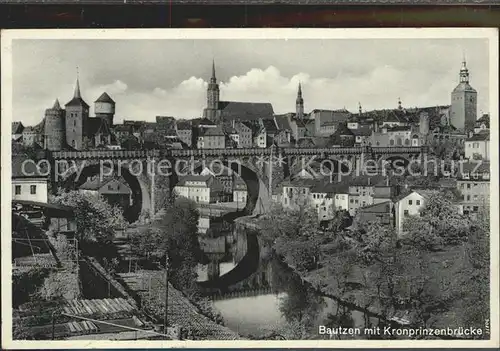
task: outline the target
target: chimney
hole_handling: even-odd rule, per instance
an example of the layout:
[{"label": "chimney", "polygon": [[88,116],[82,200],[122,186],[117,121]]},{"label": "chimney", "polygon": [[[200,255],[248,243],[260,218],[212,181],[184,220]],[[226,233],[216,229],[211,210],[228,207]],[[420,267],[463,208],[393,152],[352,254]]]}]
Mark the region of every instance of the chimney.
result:
[{"label": "chimney", "polygon": [[386,185],[388,188],[389,184],[389,177],[386,177]]},{"label": "chimney", "polygon": [[372,178],[368,177],[368,186],[372,185],[371,184],[371,179]]}]

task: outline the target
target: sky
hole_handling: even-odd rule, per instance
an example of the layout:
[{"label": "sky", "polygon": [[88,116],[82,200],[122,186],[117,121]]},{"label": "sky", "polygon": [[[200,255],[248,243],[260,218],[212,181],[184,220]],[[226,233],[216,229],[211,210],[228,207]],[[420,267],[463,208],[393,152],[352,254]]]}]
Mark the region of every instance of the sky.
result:
[{"label": "sky", "polygon": [[356,113],[360,102],[363,110],[396,108],[400,97],[403,107],[420,107],[450,104],[450,93],[458,83],[462,59],[465,55],[470,74],[470,83],[478,92],[478,113],[489,111],[488,39],[295,39],[291,40],[239,39],[98,40],[66,39],[15,39],[13,43],[13,119],[32,126],[42,120],[45,109],[52,106],[57,97],[62,106],[72,98],[78,69],[82,97],[91,107],[90,115],[94,116],[93,103],[105,90],[116,102],[115,124],[127,119],[153,121],[157,115],[188,119],[200,117],[206,104],[206,86],[211,74],[212,60],[215,60],[217,78],[220,84],[220,99],[228,101],[271,102],[275,113],[294,112],[298,84],[301,82],[306,113],[314,109],[336,109],[345,108]]}]

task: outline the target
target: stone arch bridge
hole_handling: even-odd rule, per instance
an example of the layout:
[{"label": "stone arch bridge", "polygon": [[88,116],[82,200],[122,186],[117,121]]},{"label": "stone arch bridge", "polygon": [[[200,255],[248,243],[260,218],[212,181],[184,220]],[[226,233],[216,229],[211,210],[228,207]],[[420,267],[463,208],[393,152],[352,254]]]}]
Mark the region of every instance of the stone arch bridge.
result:
[{"label": "stone arch bridge", "polygon": [[132,191],[131,218],[136,220],[142,211],[146,211],[153,215],[164,206],[172,190],[182,176],[196,173],[204,167],[218,164],[231,169],[240,175],[247,185],[248,199],[243,214],[256,214],[265,212],[270,205],[271,189],[291,174],[311,162],[321,162],[335,172],[347,164],[351,167],[351,173],[362,168],[365,162],[378,163],[399,160],[405,165],[412,160],[421,160],[429,152],[427,147],[365,147],[343,148],[271,148],[267,149],[255,148],[242,149],[142,150],[137,151],[123,150],[55,151],[46,151],[43,157],[50,163],[52,188],[76,188],[85,182],[91,176],[122,176],[129,185]]}]

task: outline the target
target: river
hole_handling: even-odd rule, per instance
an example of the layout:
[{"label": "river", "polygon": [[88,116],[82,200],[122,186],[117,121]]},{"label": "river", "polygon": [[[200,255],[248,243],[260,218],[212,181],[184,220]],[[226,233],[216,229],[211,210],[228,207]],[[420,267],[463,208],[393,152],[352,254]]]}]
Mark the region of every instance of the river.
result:
[{"label": "river", "polygon": [[[349,326],[363,329],[367,326],[377,325],[379,321],[375,318],[365,319],[364,313],[339,306],[336,301],[322,296],[302,281],[299,276],[276,257],[271,251],[260,244],[252,245],[258,241],[255,233],[234,232],[232,242],[227,248],[223,262],[219,262],[219,276],[213,273],[209,280],[209,274],[202,273],[214,267],[200,266],[200,284],[213,299],[215,308],[223,316],[226,326],[243,336],[253,338],[265,338],[272,334],[287,339],[322,339],[328,337],[319,335],[319,325],[332,326]],[[358,338],[366,338],[362,336],[342,336],[341,339]],[[256,260],[254,265],[252,258]]]}]

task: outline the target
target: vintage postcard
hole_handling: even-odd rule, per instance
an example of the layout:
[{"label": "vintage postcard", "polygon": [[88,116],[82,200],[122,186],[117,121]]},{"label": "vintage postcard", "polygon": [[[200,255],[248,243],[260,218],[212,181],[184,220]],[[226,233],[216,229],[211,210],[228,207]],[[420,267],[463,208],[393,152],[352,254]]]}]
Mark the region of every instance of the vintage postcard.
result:
[{"label": "vintage postcard", "polygon": [[438,347],[499,346],[498,269],[498,32],[493,28],[436,29],[367,29],[81,30],[10,30],[1,32],[2,60],[2,348],[243,347]]}]

